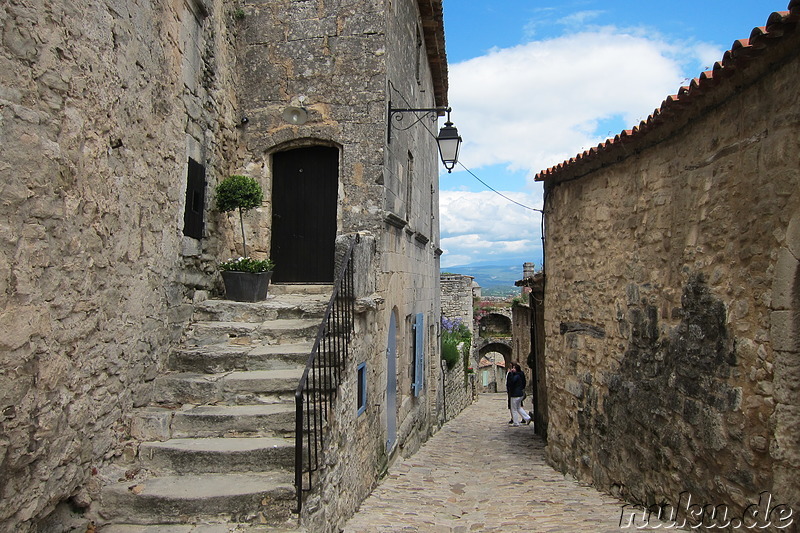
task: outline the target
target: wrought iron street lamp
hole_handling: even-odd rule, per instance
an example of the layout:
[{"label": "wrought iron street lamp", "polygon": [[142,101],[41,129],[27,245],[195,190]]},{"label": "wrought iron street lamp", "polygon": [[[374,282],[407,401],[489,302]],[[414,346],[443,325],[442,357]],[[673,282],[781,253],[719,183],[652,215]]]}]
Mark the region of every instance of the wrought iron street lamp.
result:
[{"label": "wrought iron street lamp", "polygon": [[390,101],[388,120],[387,142],[391,142],[392,119],[401,120],[400,114],[405,113],[425,113],[425,115],[417,120],[418,121],[428,115],[434,113],[439,116],[447,112],[447,120],[444,126],[440,130],[439,134],[436,138],[442,162],[450,174],[457,163],[460,146],[462,139],[450,120],[450,116],[451,108],[437,107],[439,108],[392,108]]}]

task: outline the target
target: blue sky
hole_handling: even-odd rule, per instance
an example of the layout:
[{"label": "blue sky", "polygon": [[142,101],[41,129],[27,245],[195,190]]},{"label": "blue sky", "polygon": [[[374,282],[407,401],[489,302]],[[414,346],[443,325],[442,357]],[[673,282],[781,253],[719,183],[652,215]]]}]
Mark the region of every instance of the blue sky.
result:
[{"label": "blue sky", "polygon": [[[748,38],[753,27],[764,25],[771,12],[786,10],[789,0],[704,0],[660,2],[645,0],[444,0],[445,35],[449,67],[451,117],[464,140],[459,161],[487,184],[520,204],[535,208],[542,208],[541,185],[533,182],[534,175],[644,120],[666,97],[721,59],[736,39]],[[494,194],[459,165],[452,174],[442,173],[440,199],[443,267],[484,262],[503,264],[528,261],[541,262],[540,215]]]}]

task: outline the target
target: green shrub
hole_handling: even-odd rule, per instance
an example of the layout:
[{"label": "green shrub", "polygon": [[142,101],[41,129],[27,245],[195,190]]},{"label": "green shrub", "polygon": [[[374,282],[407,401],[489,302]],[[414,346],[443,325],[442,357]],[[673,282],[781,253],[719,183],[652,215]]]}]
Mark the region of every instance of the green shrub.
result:
[{"label": "green shrub", "polygon": [[216,201],[217,209],[223,212],[227,212],[239,209],[243,211],[259,206],[263,199],[263,193],[262,189],[256,180],[250,177],[239,175],[231,175],[218,184],[216,188]]},{"label": "green shrub", "polygon": [[243,212],[252,208],[258,207],[261,203],[263,199],[263,192],[261,187],[256,180],[248,176],[236,175],[231,175],[219,183],[215,189],[216,197],[216,205],[218,210],[224,212],[234,211],[238,209],[243,242],[243,255],[248,258],[244,225],[243,220]]},{"label": "green shrub", "polygon": [[458,343],[452,339],[442,339],[442,349],[441,356],[446,362],[448,370],[452,370],[458,362],[461,354],[458,348]]}]

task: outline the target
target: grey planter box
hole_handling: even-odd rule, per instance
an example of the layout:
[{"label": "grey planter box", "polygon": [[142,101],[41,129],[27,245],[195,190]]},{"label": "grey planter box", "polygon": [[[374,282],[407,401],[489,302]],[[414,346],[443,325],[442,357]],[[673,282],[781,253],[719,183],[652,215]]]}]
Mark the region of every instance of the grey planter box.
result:
[{"label": "grey planter box", "polygon": [[265,300],[267,296],[269,284],[272,276],[272,272],[263,272],[257,273],[234,271],[222,271],[222,275],[225,287],[226,299],[244,302],[255,302]]}]

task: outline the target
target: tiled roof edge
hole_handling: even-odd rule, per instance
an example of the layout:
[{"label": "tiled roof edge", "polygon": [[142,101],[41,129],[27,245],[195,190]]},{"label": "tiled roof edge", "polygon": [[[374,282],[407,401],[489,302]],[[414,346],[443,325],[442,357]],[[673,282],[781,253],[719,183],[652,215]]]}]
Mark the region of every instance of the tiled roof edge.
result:
[{"label": "tiled roof edge", "polygon": [[445,45],[445,40],[443,16],[443,0],[417,0],[422,20],[423,33],[427,54],[427,58],[431,69],[436,107],[448,107],[448,90],[449,86],[448,75],[448,66]]},{"label": "tiled roof edge", "polygon": [[712,70],[701,73],[686,86],[680,87],[677,94],[668,96],[662,103],[647,119],[631,129],[625,130],[619,134],[557,165],[536,173],[535,181],[556,181],[569,170],[573,170],[579,164],[589,163],[609,154],[626,151],[626,145],[644,138],[674,121],[683,109],[699,101],[700,97],[708,95],[721,85],[738,69],[751,62],[767,48],[771,47],[786,35],[794,31],[800,18],[800,0],[791,0],[787,11],[774,12],[769,16],[765,26],[753,28],[749,38],[736,40],[720,61],[715,63]]}]

